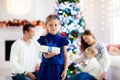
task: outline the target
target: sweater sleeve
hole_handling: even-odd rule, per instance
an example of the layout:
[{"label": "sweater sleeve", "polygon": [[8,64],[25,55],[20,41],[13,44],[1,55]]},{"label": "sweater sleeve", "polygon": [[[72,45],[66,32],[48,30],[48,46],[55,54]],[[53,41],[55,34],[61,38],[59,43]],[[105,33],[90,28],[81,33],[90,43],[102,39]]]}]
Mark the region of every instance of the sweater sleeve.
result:
[{"label": "sweater sleeve", "polygon": [[98,50],[99,53],[97,53],[103,55],[100,57],[101,56],[97,56],[99,62],[105,72],[109,69],[110,63],[110,59],[106,46],[105,47],[104,43],[98,43],[97,47],[99,47]]},{"label": "sweater sleeve", "polygon": [[80,67],[84,73],[85,72],[86,72],[93,76],[97,79],[99,79],[100,76],[103,71],[97,60],[95,58],[91,58],[93,59],[88,60],[88,64],[86,66],[82,66]]},{"label": "sweater sleeve", "polygon": [[46,44],[46,41],[45,36],[39,36],[41,37],[37,40],[39,44],[44,45]]},{"label": "sweater sleeve", "polygon": [[37,53],[36,53],[39,57],[37,61],[38,61],[39,64],[41,61],[42,55],[41,51],[43,50],[42,44],[41,46],[38,42],[39,41],[34,40],[32,41],[35,46],[36,50]]},{"label": "sweater sleeve", "polygon": [[103,53],[102,57],[103,55],[103,60],[102,58],[101,63],[103,63],[103,68],[106,73],[108,69],[109,69],[110,63],[110,58],[108,53],[106,49],[105,50],[103,49],[100,51]]},{"label": "sweater sleeve", "polygon": [[20,47],[20,45],[16,42],[14,42],[11,48],[11,54],[10,52],[11,55],[10,60],[13,65],[14,72],[17,73],[24,73],[25,69],[17,63],[20,53],[19,55]]}]

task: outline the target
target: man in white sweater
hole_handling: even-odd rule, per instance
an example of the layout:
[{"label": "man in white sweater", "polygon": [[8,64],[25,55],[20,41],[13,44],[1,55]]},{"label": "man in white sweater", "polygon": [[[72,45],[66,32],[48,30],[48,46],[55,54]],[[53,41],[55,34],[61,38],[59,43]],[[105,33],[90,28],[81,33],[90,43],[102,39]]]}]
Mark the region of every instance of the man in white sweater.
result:
[{"label": "man in white sweater", "polygon": [[35,46],[35,42],[32,40],[32,36],[33,37],[35,33],[34,30],[34,26],[30,24],[25,24],[23,27],[23,37],[20,39],[15,41],[12,46],[11,49],[11,55],[10,60],[13,64],[13,68],[14,72],[13,71],[14,76],[13,77],[12,76],[13,80],[36,80],[37,74],[36,70],[35,72],[35,67],[39,67],[38,66],[40,63],[39,52],[39,51],[36,45]]}]

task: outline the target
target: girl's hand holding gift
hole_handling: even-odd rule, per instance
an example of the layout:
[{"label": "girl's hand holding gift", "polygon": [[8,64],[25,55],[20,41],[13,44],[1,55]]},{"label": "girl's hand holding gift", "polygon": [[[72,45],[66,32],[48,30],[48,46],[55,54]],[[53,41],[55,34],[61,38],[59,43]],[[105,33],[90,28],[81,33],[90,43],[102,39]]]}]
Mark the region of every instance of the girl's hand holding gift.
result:
[{"label": "girl's hand holding gift", "polygon": [[60,48],[56,47],[48,46],[41,45],[40,48],[40,52],[49,54],[51,53],[54,54],[52,53],[56,54],[59,54],[60,52]]},{"label": "girl's hand holding gift", "polygon": [[54,56],[59,54],[60,52],[60,48],[56,47],[54,47],[46,46],[47,49],[46,50],[44,49],[46,52],[43,53],[45,54],[43,54],[45,58],[50,58]]},{"label": "girl's hand holding gift", "polygon": [[50,58],[58,54],[56,53],[53,52],[49,53],[45,53],[43,54],[45,58]]}]

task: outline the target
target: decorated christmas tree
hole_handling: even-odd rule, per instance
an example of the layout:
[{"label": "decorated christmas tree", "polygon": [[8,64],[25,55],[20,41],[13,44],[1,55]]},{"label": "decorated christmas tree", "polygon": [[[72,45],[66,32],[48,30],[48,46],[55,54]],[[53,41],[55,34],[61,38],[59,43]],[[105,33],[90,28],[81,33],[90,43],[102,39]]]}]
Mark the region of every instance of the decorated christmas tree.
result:
[{"label": "decorated christmas tree", "polygon": [[[57,2],[56,0],[55,14],[60,21],[61,26],[60,30],[60,34],[63,36],[67,36],[67,39],[68,37],[70,43],[69,46],[68,51],[70,51],[74,54],[77,54],[75,53],[79,52],[80,48],[80,41],[79,39],[81,38],[78,38],[80,34],[84,32],[85,28],[85,23],[83,18],[82,13],[80,9],[80,0],[58,0]],[[74,66],[76,64],[71,64],[68,69],[68,75],[71,75],[75,73],[79,70],[80,71],[79,69]]]},{"label": "decorated christmas tree", "polygon": [[80,0],[58,0],[57,2],[56,0],[55,14],[60,21],[61,25],[61,27],[60,32],[62,36],[67,36],[70,42],[70,46],[68,50],[72,50],[73,53],[76,53],[77,49],[79,49],[79,45],[76,40],[80,34],[84,32],[85,24],[82,14],[82,12],[80,10]]}]

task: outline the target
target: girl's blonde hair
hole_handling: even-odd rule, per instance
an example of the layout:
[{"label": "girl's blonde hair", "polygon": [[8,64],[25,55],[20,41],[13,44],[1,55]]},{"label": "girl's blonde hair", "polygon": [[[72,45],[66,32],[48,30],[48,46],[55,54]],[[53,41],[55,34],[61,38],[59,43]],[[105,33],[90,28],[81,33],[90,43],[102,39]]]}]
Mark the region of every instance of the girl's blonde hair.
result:
[{"label": "girl's blonde hair", "polygon": [[46,18],[46,20],[45,24],[47,24],[50,20],[54,19],[58,21],[59,24],[59,21],[55,15],[51,14]]},{"label": "girl's blonde hair", "polygon": [[[58,24],[60,24],[60,23],[56,16],[52,14],[51,14],[47,16],[45,24],[46,26],[48,22],[53,19],[58,21]],[[43,36],[47,35],[48,32],[44,26],[44,29],[42,33]]]},{"label": "girl's blonde hair", "polygon": [[98,52],[96,48],[94,47],[88,47],[88,49],[87,47],[85,51],[87,51],[91,52],[92,55],[93,53],[94,57]]}]

